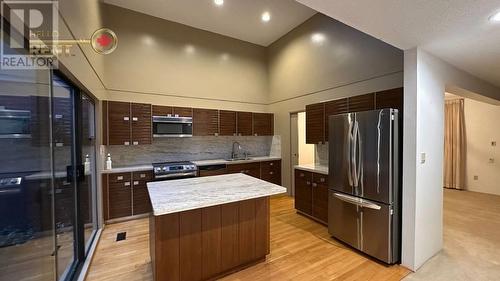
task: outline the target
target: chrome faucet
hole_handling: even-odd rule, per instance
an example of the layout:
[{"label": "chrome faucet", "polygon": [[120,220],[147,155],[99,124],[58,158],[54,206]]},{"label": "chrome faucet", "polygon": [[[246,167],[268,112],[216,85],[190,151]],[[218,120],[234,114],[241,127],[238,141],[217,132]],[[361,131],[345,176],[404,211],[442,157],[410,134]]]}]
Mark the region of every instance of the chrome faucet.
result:
[{"label": "chrome faucet", "polygon": [[[239,155],[241,150],[241,146],[239,142],[235,141],[236,142],[233,142],[232,146],[231,159],[235,159],[238,158],[238,154]],[[236,148],[235,150],[235,145],[237,145],[237,147],[238,153],[235,152]]]}]

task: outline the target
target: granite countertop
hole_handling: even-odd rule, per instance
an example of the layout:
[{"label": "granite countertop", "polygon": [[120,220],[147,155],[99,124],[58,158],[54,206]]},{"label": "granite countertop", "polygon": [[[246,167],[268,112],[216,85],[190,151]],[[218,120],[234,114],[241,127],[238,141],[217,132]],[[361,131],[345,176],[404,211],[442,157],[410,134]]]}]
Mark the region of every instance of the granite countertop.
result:
[{"label": "granite countertop", "polygon": [[[222,159],[205,160],[195,161],[191,161],[198,166],[216,165],[221,164],[237,164],[257,162],[265,161],[280,160],[280,157],[266,156],[260,156],[256,157],[251,157],[251,159],[246,160],[242,160],[230,161]],[[153,166],[151,164],[147,165],[141,165],[122,167],[117,167],[110,170],[102,170],[102,173],[121,173],[137,171],[142,171],[153,170]]]},{"label": "granite countertop", "polygon": [[328,175],[328,166],[317,164],[302,164],[294,166],[295,169],[298,169],[306,171]]},{"label": "granite countertop", "polygon": [[224,204],[285,193],[286,188],[243,174],[230,174],[215,176],[191,178],[187,179],[173,180],[147,183],[149,194],[151,200],[154,215],[157,216]]}]

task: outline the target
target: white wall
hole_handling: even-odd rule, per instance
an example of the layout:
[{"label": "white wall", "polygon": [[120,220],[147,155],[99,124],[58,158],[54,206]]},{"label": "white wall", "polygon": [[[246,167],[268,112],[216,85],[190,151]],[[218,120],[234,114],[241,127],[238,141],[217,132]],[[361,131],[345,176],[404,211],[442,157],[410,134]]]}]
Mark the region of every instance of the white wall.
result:
[{"label": "white wall", "polygon": [[[420,49],[405,50],[405,74],[404,135],[403,148],[404,152],[403,175],[403,195],[402,264],[412,270],[416,270],[420,267],[430,258],[441,250],[443,242],[443,224],[442,220],[443,204],[443,197],[442,184],[443,180],[444,106],[444,98],[445,90],[453,92],[458,90],[472,92],[500,100],[500,89],[450,65],[443,61]],[[420,162],[420,154],[425,152],[426,158],[425,164]]]},{"label": "white wall", "polygon": [[[500,106],[490,104],[466,98],[464,100],[464,107],[466,138],[466,189],[472,191],[500,195],[500,166],[498,162],[500,159],[500,131],[498,123],[500,119]],[[491,141],[496,141],[498,146],[492,146]],[[490,163],[489,158],[494,159],[494,163]],[[474,176],[478,176],[478,180],[474,180]]]}]

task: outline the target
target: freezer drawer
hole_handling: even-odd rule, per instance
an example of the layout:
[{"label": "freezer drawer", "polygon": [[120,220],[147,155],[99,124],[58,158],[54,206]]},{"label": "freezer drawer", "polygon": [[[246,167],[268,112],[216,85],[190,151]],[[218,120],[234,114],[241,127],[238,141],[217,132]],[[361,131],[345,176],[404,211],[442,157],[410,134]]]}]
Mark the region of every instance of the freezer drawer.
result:
[{"label": "freezer drawer", "polygon": [[333,237],[346,243],[359,250],[384,262],[390,264],[397,262],[399,259],[397,244],[398,246],[399,240],[395,238],[393,222],[392,205],[382,204],[330,190],[329,195],[329,232]]}]

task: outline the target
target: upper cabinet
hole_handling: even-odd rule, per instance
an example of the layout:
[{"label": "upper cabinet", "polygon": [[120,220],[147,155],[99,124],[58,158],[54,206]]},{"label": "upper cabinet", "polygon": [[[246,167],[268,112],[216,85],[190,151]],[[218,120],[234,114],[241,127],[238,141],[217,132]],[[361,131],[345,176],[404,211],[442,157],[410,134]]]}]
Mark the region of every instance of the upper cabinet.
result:
[{"label": "upper cabinet", "polygon": [[269,136],[274,134],[274,115],[269,113],[253,113],[253,134],[256,136]]},{"label": "upper cabinet", "polygon": [[202,109],[194,108],[193,111],[193,135],[198,136],[215,136],[219,135],[219,121],[218,110],[210,109]]},{"label": "upper cabinet", "polygon": [[328,129],[328,124],[329,116],[333,115],[372,110],[386,108],[394,108],[402,111],[403,107],[403,87],[389,90],[356,96],[314,104],[306,105],[306,143],[311,144],[316,144],[328,141],[329,132]]},{"label": "upper cabinet", "polygon": [[219,113],[219,135],[224,136],[235,136],[237,133],[237,113],[234,111],[230,111],[220,110]]},{"label": "upper cabinet", "polygon": [[140,104],[123,102],[105,101],[103,104],[103,123],[104,132],[103,143],[110,145],[134,145],[151,144],[152,135],[151,130],[152,126],[151,121],[151,104]]},{"label": "upper cabinet", "polygon": [[251,136],[252,134],[253,120],[253,114],[250,112],[237,112],[237,134],[241,136]]},{"label": "upper cabinet", "polygon": [[132,116],[131,125],[132,145],[147,144],[152,144],[152,138],[151,136],[152,132],[152,111],[151,104],[145,104],[131,103],[131,110]]},{"label": "upper cabinet", "polygon": [[306,105],[306,143],[311,144],[317,144],[323,142],[325,138],[325,104],[323,103],[316,104]]},{"label": "upper cabinet", "polygon": [[102,111],[103,119],[103,145],[134,145],[151,144],[153,127],[152,116],[166,116],[168,115],[193,118],[193,136],[201,136],[272,136],[274,133],[274,115],[271,113],[260,113],[229,111],[225,110],[179,107],[135,103],[108,101],[103,101]]}]

